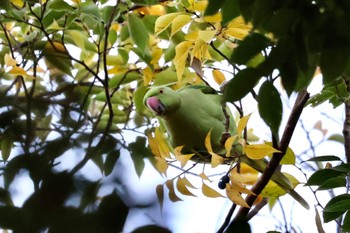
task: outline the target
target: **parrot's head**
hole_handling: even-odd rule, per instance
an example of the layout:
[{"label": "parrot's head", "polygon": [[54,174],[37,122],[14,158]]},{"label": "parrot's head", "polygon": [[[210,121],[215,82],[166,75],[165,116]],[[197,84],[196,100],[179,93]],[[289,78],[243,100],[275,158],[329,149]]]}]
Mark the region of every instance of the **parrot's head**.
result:
[{"label": "parrot's head", "polygon": [[161,116],[165,116],[170,113],[170,114],[175,112],[179,107],[181,103],[181,99],[179,93],[175,91],[168,87],[162,86],[158,87],[154,87],[149,90],[144,97],[143,101],[146,106],[153,111],[156,115]]}]

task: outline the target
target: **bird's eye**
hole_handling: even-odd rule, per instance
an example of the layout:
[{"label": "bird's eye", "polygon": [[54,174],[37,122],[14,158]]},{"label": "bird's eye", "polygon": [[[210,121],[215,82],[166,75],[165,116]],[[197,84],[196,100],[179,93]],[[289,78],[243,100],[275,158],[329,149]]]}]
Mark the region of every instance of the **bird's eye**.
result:
[{"label": "bird's eye", "polygon": [[162,88],[161,90],[160,88],[159,93],[163,93],[164,92]]}]

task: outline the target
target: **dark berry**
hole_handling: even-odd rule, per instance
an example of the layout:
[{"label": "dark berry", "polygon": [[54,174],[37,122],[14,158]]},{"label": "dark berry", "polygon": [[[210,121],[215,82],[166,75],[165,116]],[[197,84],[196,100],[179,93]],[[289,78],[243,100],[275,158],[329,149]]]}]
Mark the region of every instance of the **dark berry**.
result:
[{"label": "dark berry", "polygon": [[230,182],[230,179],[228,175],[224,175],[221,179],[221,181],[225,183],[225,184]]},{"label": "dark berry", "polygon": [[226,187],[226,183],[224,183],[221,179],[218,183],[218,187],[221,189],[225,189]]}]

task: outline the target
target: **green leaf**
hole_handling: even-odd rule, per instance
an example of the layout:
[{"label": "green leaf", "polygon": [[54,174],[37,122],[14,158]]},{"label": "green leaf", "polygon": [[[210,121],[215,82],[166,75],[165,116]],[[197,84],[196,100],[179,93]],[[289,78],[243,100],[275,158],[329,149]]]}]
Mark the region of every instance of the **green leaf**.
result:
[{"label": "green leaf", "polygon": [[340,187],[345,187],[346,185],[346,178],[343,176],[337,176],[339,177],[332,178],[328,180],[321,185],[319,187],[317,190],[325,190],[332,189]]},{"label": "green leaf", "polygon": [[[329,202],[326,205],[323,211],[326,212],[340,212],[340,211],[344,212],[349,210],[350,208],[350,197],[347,195],[341,195],[343,196],[338,196],[334,198]],[[336,198],[336,202],[335,200]]]},{"label": "green leaf", "polygon": [[344,136],[341,134],[333,134],[329,136],[328,139],[329,140],[338,142],[342,144],[344,144]]},{"label": "green leaf", "polygon": [[148,45],[148,41],[149,37],[148,32],[143,22],[137,15],[138,14],[129,14],[128,17],[128,26],[130,35],[132,39],[141,52],[144,53],[145,50],[147,45]]},{"label": "green leaf", "polygon": [[136,112],[142,114],[146,108],[143,102],[143,98],[146,93],[148,90],[146,86],[142,85],[138,87],[133,94],[133,98],[136,109]]},{"label": "green leaf", "polygon": [[105,176],[106,176],[110,175],[115,167],[116,163],[120,156],[120,150],[115,150],[108,153],[107,154],[104,164],[104,172]]},{"label": "green leaf", "polygon": [[132,82],[133,81],[140,79],[142,77],[140,73],[136,72],[127,72],[129,73],[119,74],[118,74],[112,77],[109,81],[109,88],[114,88],[119,87],[119,85]]},{"label": "green leaf", "polygon": [[320,156],[309,159],[303,162],[314,161],[320,162],[327,161],[342,161],[339,157],[332,155],[323,155],[325,156]]},{"label": "green leaf", "polygon": [[243,70],[242,70],[235,75],[234,78],[229,81],[228,82],[223,88],[224,99],[227,101],[232,102],[240,100],[250,92],[251,92],[260,79],[261,78],[260,74],[256,69],[252,68],[247,68]]},{"label": "green leaf", "polygon": [[254,33],[250,35],[244,38],[244,39],[234,51],[230,59],[230,63],[245,64],[250,60],[256,56],[258,54],[264,49],[268,47],[271,43],[269,39],[262,35],[258,33]]},{"label": "green leaf", "polygon": [[50,4],[48,4],[49,9],[55,10],[56,11],[69,12],[73,11],[73,7],[69,5],[69,4],[64,1],[60,0],[53,0],[55,1],[50,1]]},{"label": "green leaf", "polygon": [[8,159],[10,155],[12,148],[13,144],[13,140],[11,136],[6,134],[3,134],[1,140],[0,139],[1,147],[1,155],[4,162],[6,162]]},{"label": "green leaf", "polygon": [[140,177],[143,171],[145,165],[144,158],[150,157],[154,157],[148,147],[146,147],[146,138],[144,137],[137,137],[135,142],[131,143],[130,144],[128,147],[131,154],[131,158],[132,158],[137,175]]},{"label": "green leaf", "polygon": [[310,186],[315,185],[320,186],[329,180],[335,178],[335,177],[344,176],[344,173],[342,172],[326,168],[328,169],[324,169],[317,171],[311,175],[306,184],[304,185]]},{"label": "green leaf", "polygon": [[278,138],[278,131],[281,123],[283,110],[282,107],[282,102],[280,98],[280,94],[274,86],[270,81],[265,81],[260,88],[259,93],[257,98],[258,102],[258,108],[260,116],[262,117],[265,122],[270,128],[273,134]]},{"label": "green leaf", "polygon": [[[222,9],[222,7],[226,0],[209,0],[209,2],[204,13],[205,16],[209,15],[213,15],[218,12],[221,7]],[[228,0],[227,2],[229,2]]]},{"label": "green leaf", "polygon": [[[222,24],[225,26],[233,19],[239,16],[240,14],[240,10],[238,0],[226,0],[222,6],[221,8],[222,18]],[[211,0],[214,1],[216,0]]]},{"label": "green leaf", "polygon": [[337,41],[333,41],[332,46],[323,50],[321,53],[320,62],[320,66],[322,73],[323,77],[323,81],[325,84],[329,83],[333,81],[344,73],[347,66],[349,62],[349,58],[348,54],[350,53],[350,49],[348,46],[344,46],[338,45]]},{"label": "green leaf", "polygon": [[350,212],[348,211],[345,216],[342,224],[342,232],[350,232]]}]

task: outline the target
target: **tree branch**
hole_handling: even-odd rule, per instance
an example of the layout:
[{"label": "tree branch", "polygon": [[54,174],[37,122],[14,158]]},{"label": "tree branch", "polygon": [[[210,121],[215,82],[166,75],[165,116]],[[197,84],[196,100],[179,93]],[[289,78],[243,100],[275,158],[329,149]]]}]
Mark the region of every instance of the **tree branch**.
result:
[{"label": "tree branch", "polygon": [[[293,108],[288,120],[288,121],[281,139],[278,145],[278,149],[282,152],[278,153],[275,153],[257,182],[252,188],[251,191],[257,195],[249,195],[246,197],[246,201],[249,206],[253,206],[252,205],[256,198],[261,192],[267,184],[278,167],[288,147],[292,137],[294,130],[306,103],[309,98],[309,94],[305,89],[299,92]],[[234,222],[238,219],[246,218],[248,214],[250,209],[248,208],[241,207],[237,214],[235,218],[230,225],[236,223]]]},{"label": "tree branch", "polygon": [[[345,101],[345,117],[343,125],[343,129],[344,145],[345,152],[347,163],[350,163],[350,101]],[[350,82],[348,81],[346,81],[346,83],[348,91],[350,91]]]}]

